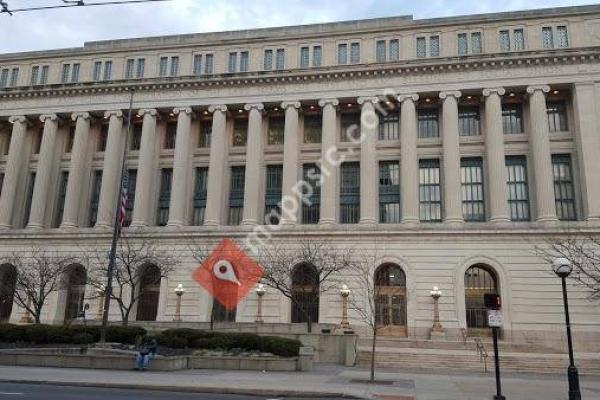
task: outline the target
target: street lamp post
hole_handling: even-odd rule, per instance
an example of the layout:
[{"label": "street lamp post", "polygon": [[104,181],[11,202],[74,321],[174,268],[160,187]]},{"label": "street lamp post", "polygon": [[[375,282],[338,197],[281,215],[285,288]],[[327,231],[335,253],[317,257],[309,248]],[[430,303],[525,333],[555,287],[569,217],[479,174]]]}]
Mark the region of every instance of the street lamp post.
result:
[{"label": "street lamp post", "polygon": [[442,295],[442,291],[436,285],[430,292],[431,297],[433,298],[434,304],[434,318],[433,325],[431,331],[431,337],[432,339],[436,338],[440,338],[445,336],[444,330],[440,322],[439,309],[439,300]]},{"label": "street lamp post", "polygon": [[556,275],[561,278],[566,324],[568,345],[569,357],[568,377],[569,389],[569,400],[580,400],[581,396],[578,372],[574,362],[574,358],[570,320],[567,290],[566,279],[571,273],[573,269],[571,261],[565,258],[556,258],[553,262],[553,269]]},{"label": "street lamp post", "polygon": [[262,283],[260,283],[255,290],[256,293],[258,297],[257,308],[257,312],[255,322],[258,323],[263,323],[262,310],[262,305],[263,297],[266,293],[266,289]]},{"label": "street lamp post", "polygon": [[341,329],[349,329],[350,325],[348,319],[348,298],[351,292],[347,285],[344,284],[340,290],[340,294],[342,298],[342,319],[340,325]]},{"label": "street lamp post", "polygon": [[182,297],[186,291],[182,284],[178,284],[178,285],[174,290],[174,291],[177,296],[176,311],[174,319],[175,322],[181,322],[181,307]]}]

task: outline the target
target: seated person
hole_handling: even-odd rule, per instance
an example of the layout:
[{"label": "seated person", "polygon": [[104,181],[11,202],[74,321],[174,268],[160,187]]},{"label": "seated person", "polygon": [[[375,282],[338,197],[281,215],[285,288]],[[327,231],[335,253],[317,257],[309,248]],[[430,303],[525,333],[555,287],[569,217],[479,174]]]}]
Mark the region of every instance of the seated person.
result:
[{"label": "seated person", "polygon": [[150,359],[156,355],[158,346],[156,339],[152,339],[141,346],[140,346],[138,354],[136,356],[136,365],[135,370],[146,371],[148,367]]}]

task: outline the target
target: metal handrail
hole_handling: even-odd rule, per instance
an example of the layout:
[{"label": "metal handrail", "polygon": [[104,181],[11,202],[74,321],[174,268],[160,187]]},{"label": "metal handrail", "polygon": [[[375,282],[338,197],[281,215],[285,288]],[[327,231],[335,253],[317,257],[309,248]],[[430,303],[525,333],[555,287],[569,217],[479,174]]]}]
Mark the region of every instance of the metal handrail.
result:
[{"label": "metal handrail", "polygon": [[476,345],[476,349],[480,358],[480,362],[484,362],[484,372],[488,373],[487,364],[487,360],[489,356],[481,339],[479,338],[475,338],[477,339],[474,339]]}]

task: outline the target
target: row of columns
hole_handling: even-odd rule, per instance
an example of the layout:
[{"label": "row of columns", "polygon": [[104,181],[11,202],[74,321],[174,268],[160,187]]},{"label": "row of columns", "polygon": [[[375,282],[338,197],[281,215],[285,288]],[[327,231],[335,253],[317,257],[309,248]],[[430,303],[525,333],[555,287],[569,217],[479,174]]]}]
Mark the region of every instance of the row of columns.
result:
[{"label": "row of columns", "polygon": [[[549,85],[529,86],[531,122],[530,142],[533,164],[537,218],[538,222],[552,222],[556,220],[550,141],[547,122],[545,94],[550,90]],[[501,97],[506,93],[502,87],[482,90],[485,101],[485,142],[490,200],[490,222],[501,223],[510,221],[506,191],[506,175]],[[443,181],[444,221],[451,225],[463,224],[458,117],[459,90],[439,93],[442,104]],[[402,224],[411,225],[419,223],[419,175],[417,141],[417,93],[397,96],[401,109],[401,144],[400,155]],[[360,177],[361,183],[360,224],[376,224],[379,218],[378,195],[378,160],[376,150],[378,131],[377,97],[360,97],[361,113]],[[595,94],[586,87],[579,89],[576,85],[576,113],[580,114],[577,138],[581,169],[585,214],[589,220],[600,219],[599,185],[594,180],[600,173],[589,146],[597,145],[596,125],[590,121],[596,110],[588,104],[594,104]],[[248,132],[243,220],[244,225],[262,224],[261,183],[264,163],[263,103],[245,104],[248,115]],[[143,120],[142,133],[132,226],[150,225],[155,211],[151,209],[157,164],[157,109],[141,109],[138,114]],[[226,127],[227,105],[215,105],[208,109],[213,115],[205,224],[213,227],[223,223],[225,210],[222,186],[228,166],[228,145]],[[185,225],[185,212],[190,195],[188,182],[191,174],[193,112],[190,106],[173,110],[178,119],[174,161],[174,169],[168,226]],[[322,110],[322,138],[321,169],[325,176],[321,188],[320,223],[327,225],[337,222],[337,193],[338,167],[336,163],[338,99],[323,99],[318,103]],[[123,132],[123,112],[109,111],[104,114],[109,121],[108,135],[98,213],[97,226],[108,227],[112,225],[118,194],[120,170],[126,138]],[[57,161],[57,143],[58,117],[53,114],[40,116],[44,129],[28,227],[36,230],[45,227],[47,199]],[[76,126],[62,227],[71,228],[79,226],[81,197],[85,179],[86,147],[90,137],[90,114],[85,112],[72,114]],[[18,184],[25,166],[24,150],[27,121],[24,116],[10,117],[13,128],[0,204],[0,229],[11,226]],[[299,101],[281,103],[285,112],[283,174],[283,196],[289,198],[296,196],[293,189],[299,177]],[[283,214],[281,224],[297,224],[297,214]]]}]

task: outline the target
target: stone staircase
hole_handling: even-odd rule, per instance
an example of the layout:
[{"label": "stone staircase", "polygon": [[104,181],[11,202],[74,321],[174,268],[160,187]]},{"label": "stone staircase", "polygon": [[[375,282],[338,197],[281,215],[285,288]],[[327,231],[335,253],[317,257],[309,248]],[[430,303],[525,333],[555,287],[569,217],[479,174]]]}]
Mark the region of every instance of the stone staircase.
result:
[{"label": "stone staircase", "polygon": [[[483,352],[478,351],[475,341],[470,338],[466,341],[440,341],[403,339],[397,338],[379,338],[375,354],[376,367],[381,368],[392,368],[406,371],[415,370],[450,370],[470,372],[485,372],[487,363],[487,372],[493,373],[494,369],[493,346],[491,341],[481,341]],[[502,372],[519,373],[537,373],[560,374],[565,373],[568,365],[568,355],[544,348],[533,346],[521,346],[501,342],[499,347],[501,367]],[[576,353],[575,358],[579,373],[583,375],[600,375],[600,353]],[[356,366],[366,367],[370,366],[372,338],[361,338],[358,344]],[[482,356],[482,352],[487,353],[488,357]]]}]

